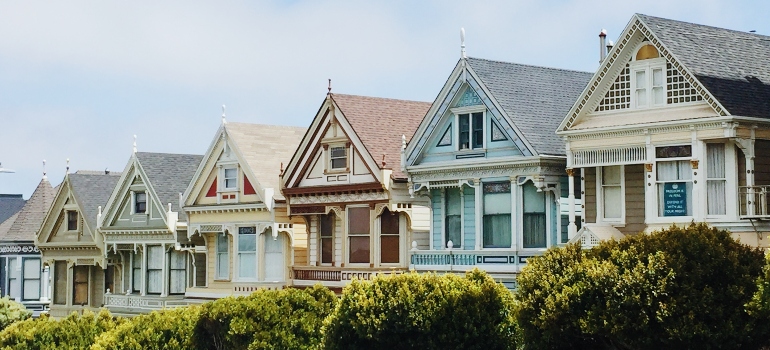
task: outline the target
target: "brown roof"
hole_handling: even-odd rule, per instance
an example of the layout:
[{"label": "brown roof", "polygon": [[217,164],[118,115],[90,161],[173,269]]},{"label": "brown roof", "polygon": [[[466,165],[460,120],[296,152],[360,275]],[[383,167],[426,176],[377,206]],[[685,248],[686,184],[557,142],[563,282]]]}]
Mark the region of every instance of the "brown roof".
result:
[{"label": "brown roof", "polygon": [[[380,168],[392,169],[392,178],[407,178],[401,171],[401,157],[402,135],[406,136],[408,143],[430,107],[432,103],[383,98],[336,94],[330,95],[352,127],[357,136]],[[384,154],[386,165],[381,164]]]},{"label": "brown roof", "polygon": [[47,212],[52,203],[56,193],[54,189],[45,177],[43,178],[27,202],[18,214],[15,220],[6,233],[0,239],[0,241],[34,241]]}]

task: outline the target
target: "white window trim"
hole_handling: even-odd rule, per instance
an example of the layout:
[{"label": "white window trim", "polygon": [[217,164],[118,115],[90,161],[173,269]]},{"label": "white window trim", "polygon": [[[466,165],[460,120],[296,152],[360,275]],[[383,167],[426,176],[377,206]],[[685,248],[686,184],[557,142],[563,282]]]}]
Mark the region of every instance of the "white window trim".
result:
[{"label": "white window trim", "polygon": [[[344,256],[345,266],[356,267],[368,267],[373,265],[375,260],[373,256],[374,250],[373,238],[375,235],[373,231],[372,216],[373,212],[369,206],[370,205],[350,205],[345,208],[344,236],[343,241],[346,247]],[[369,259],[369,263],[350,263],[350,248],[349,239],[351,236],[349,233],[349,222],[350,218],[349,209],[352,208],[367,208],[369,211],[369,250],[370,254]],[[358,237],[362,235],[352,235],[352,237]]]},{"label": "white window trim", "polygon": [[[136,191],[131,191],[131,215],[149,215],[151,210],[149,197],[146,191],[144,190],[134,190]],[[136,210],[136,196],[139,194],[145,194],[145,212],[143,213],[137,213]]]},{"label": "white window trim", "polygon": [[620,182],[621,194],[620,198],[621,214],[621,218],[604,218],[604,196],[602,180],[603,180],[603,166],[597,166],[596,169],[597,214],[596,223],[608,223],[614,226],[624,226],[626,222],[625,194],[626,190],[625,173],[625,165],[612,165],[620,167]]},{"label": "white window trim", "polygon": [[[666,60],[662,57],[661,57],[639,61],[634,60],[629,63],[630,85],[630,102],[631,110],[645,110],[650,109],[663,108],[667,106],[666,100],[667,96],[667,90],[666,77],[667,79]],[[642,70],[646,71],[647,84],[646,91],[648,104],[646,106],[638,107],[636,99],[636,72]],[[653,69],[661,69],[663,82],[662,86],[663,90],[663,103],[656,105],[653,102],[653,96],[652,92],[653,84]],[[640,47],[640,48],[647,44],[646,43]]]},{"label": "white window trim", "polygon": [[[650,192],[648,203],[651,203],[650,208],[646,209],[647,213],[646,223],[653,224],[688,223],[692,221],[696,218],[698,208],[704,205],[705,200],[696,205],[695,197],[695,193],[699,191],[695,186],[705,186],[706,180],[701,180],[698,185],[694,181],[699,179],[700,176],[691,175],[690,183],[692,183],[692,192],[687,200],[691,202],[692,213],[688,216],[660,216],[659,209],[659,204],[658,185],[665,182],[658,181],[657,176],[657,170],[658,162],[689,161],[697,158],[692,157],[657,158],[655,149],[659,147],[676,146],[691,146],[691,154],[695,156],[698,149],[695,144],[684,142],[679,143],[674,143],[658,144],[652,145],[653,153],[653,167],[650,173],[651,177],[645,180],[653,186],[646,186]],[[699,172],[701,176],[704,176],[705,168]],[[705,152],[704,146],[702,151]]]},{"label": "white window trim", "polygon": [[[260,250],[260,245],[259,241],[262,234],[256,231],[257,224],[247,224],[236,226],[235,231],[239,233],[233,236],[233,250],[234,254],[231,257],[233,269],[233,282],[258,282],[260,277],[259,262],[260,256],[264,254],[259,254]],[[255,273],[255,277],[241,277],[239,269],[240,263],[241,253],[239,249],[240,229],[242,227],[255,227],[255,248],[254,252],[255,256],[255,266],[253,266]]]},{"label": "white window trim", "polygon": [[[239,166],[236,164],[223,164],[221,167],[221,178],[220,182],[221,188],[218,192],[235,192],[239,190],[239,186],[240,180],[239,182],[240,175]],[[229,169],[234,169],[236,173],[235,176],[235,187],[226,187],[227,179],[225,175],[227,170],[231,170]]]},{"label": "white window trim", "polygon": [[[453,138],[455,152],[472,152],[485,151],[488,146],[487,142],[489,130],[487,119],[487,111],[485,106],[480,105],[478,106],[472,106],[452,108],[450,112],[454,114],[454,125],[457,126],[452,128],[454,133]],[[482,148],[472,148],[472,139],[473,129],[472,114],[481,112],[483,120],[482,125]],[[461,149],[460,138],[459,114],[469,114],[469,149]]]},{"label": "white window trim", "polygon": [[[556,205],[553,196],[555,196],[553,192],[548,190],[542,190],[545,196],[546,236],[546,247],[542,248],[524,248],[523,241],[523,231],[524,199],[524,191],[522,187],[532,181],[528,180],[517,184],[516,193],[516,202],[517,204],[514,210],[516,213],[517,218],[521,218],[520,220],[516,220],[516,232],[521,233],[517,235],[515,246],[517,247],[516,251],[528,254],[536,252],[542,252],[555,245],[552,240],[553,227],[554,223],[551,213],[553,205]],[[559,233],[557,230],[557,239]],[[503,249],[507,251],[511,249]]]},{"label": "white window trim", "polygon": [[[228,234],[223,232],[218,232],[214,235],[223,235],[226,239],[227,253],[222,253],[218,251],[219,243],[219,236],[214,239],[215,250],[214,248],[215,258],[214,256],[215,262],[214,281],[230,281],[231,279],[230,275],[231,275],[230,267],[232,258],[232,253],[230,248],[231,244],[231,240],[227,238]],[[220,262],[219,255],[222,254],[227,254],[228,258],[227,275],[223,276],[219,275],[220,267]]]},{"label": "white window trim", "polygon": [[[738,188],[737,157],[734,144],[729,142],[703,142],[702,150],[704,151],[701,157],[703,165],[702,166],[703,171],[698,174],[702,176],[704,199],[702,210],[706,219],[710,221],[730,221],[738,219],[738,210],[737,202],[739,194]],[[726,211],[725,215],[718,215],[708,214],[708,184],[709,180],[708,173],[708,144],[723,144],[725,152],[724,158],[725,162],[725,189]],[[700,176],[694,176],[694,179],[699,179]],[[694,191],[696,186],[700,184],[693,184]],[[730,208],[734,208],[731,212]]]},{"label": "white window trim", "polygon": [[[325,156],[325,169],[327,174],[332,173],[344,173],[348,172],[351,167],[352,155],[352,144],[349,148],[346,143],[329,143],[328,146],[328,151]],[[332,168],[332,156],[331,156],[333,148],[343,148],[345,151],[345,158],[346,162],[345,167],[337,168]]]},{"label": "white window trim", "polygon": [[[72,233],[79,232],[80,232],[81,226],[80,221],[81,223],[81,214],[78,210],[74,209],[69,209],[65,208],[65,218],[66,232]],[[69,229],[69,218],[70,212],[74,212],[77,216],[76,221],[76,229],[74,230]]]}]

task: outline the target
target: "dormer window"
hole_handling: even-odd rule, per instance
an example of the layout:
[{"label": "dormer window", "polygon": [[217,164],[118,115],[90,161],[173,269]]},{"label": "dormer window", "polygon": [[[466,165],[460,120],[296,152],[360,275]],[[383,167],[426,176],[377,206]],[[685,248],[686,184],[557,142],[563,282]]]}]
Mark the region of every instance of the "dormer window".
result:
[{"label": "dormer window", "polygon": [[234,167],[230,168],[224,168],[223,184],[224,189],[229,190],[233,190],[237,189],[237,168]]},{"label": "dormer window", "polygon": [[135,214],[142,214],[146,213],[147,205],[147,200],[146,193],[144,192],[136,192],[134,195],[134,209]]},{"label": "dormer window", "polygon": [[78,229],[78,212],[76,211],[67,211],[67,230],[70,231],[77,231]]},{"label": "dormer window", "polygon": [[654,106],[666,105],[665,79],[666,65],[665,59],[661,58],[657,50],[653,45],[648,44],[641,47],[637,52],[635,56],[635,60],[630,64],[632,83],[634,90],[632,95],[634,100],[633,105],[637,108],[646,108]]},{"label": "dormer window", "polygon": [[338,146],[336,147],[330,147],[330,168],[333,170],[343,169],[347,168],[347,154],[345,146]]}]

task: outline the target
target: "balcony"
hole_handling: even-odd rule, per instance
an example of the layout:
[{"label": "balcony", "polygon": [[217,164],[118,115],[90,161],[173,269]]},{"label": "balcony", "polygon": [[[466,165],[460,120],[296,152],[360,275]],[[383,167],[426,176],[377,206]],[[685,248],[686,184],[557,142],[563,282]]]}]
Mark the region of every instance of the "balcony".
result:
[{"label": "balcony", "polygon": [[770,219],[770,214],[768,211],[768,197],[770,194],[770,186],[739,186],[739,195],[740,217],[743,219]]},{"label": "balcony", "polygon": [[376,274],[396,274],[405,272],[406,268],[401,267],[385,268],[387,267],[375,268],[355,268],[333,267],[299,266],[295,266],[291,268],[295,286],[311,286],[317,283],[321,283],[326,286],[331,287],[341,287],[347,284],[354,279],[365,280],[371,280]]}]

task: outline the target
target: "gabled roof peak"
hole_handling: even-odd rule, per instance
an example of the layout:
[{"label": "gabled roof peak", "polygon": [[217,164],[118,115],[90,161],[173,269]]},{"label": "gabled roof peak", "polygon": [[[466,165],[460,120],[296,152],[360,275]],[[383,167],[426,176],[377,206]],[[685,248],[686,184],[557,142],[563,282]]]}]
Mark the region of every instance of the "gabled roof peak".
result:
[{"label": "gabled roof peak", "polygon": [[677,23],[688,26],[693,26],[708,30],[716,30],[724,32],[730,32],[740,36],[753,37],[759,40],[770,40],[770,36],[756,33],[752,33],[747,31],[743,31],[718,27],[714,26],[701,24],[692,22],[677,20],[654,16],[638,13],[634,15],[640,18],[639,19],[646,22],[650,20],[655,21],[663,21],[671,23]]}]

